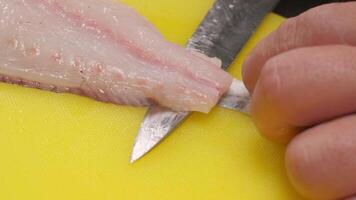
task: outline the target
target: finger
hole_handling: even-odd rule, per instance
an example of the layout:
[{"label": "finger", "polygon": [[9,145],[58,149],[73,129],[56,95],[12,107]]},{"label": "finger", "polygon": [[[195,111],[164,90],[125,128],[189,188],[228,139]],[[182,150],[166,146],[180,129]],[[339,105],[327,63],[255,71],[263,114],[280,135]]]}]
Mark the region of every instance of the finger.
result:
[{"label": "finger", "polygon": [[286,154],[286,167],[292,183],[299,192],[310,199],[320,200],[334,200],[352,196],[356,194],[356,161],[355,157],[356,153],[356,115],[353,115],[345,117],[322,124],[310,129],[299,135],[289,144]]},{"label": "finger", "polygon": [[335,44],[343,44],[356,45],[356,26],[354,26],[356,15],[356,2],[345,3],[329,4],[312,9],[297,17],[289,19],[284,23],[273,33],[257,45],[257,46],[246,60],[243,66],[243,79],[249,90],[252,92],[258,79],[261,69],[266,61],[270,58],[282,52],[301,47],[326,45]]},{"label": "finger", "polygon": [[287,142],[297,133],[303,128],[343,115],[351,113],[356,111],[356,47],[336,45],[332,46],[326,46],[303,48],[292,50],[276,56],[272,58],[265,64],[253,95],[251,108],[252,116],[261,133],[271,140],[282,142]]}]

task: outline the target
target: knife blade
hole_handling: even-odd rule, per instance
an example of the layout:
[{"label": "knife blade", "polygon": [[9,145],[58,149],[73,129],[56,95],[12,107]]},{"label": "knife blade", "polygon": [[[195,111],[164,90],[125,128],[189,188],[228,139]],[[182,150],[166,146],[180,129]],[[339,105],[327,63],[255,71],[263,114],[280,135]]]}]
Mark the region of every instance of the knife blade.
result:
[{"label": "knife blade", "polygon": [[[186,48],[192,48],[210,57],[218,57],[222,62],[222,68],[226,70],[234,60],[237,54],[242,48],[264,18],[277,4],[280,0],[217,0],[188,42]],[[148,152],[159,143],[181,123],[189,116],[191,112],[176,112],[166,108],[154,105],[150,107],[146,113],[135,140],[133,150],[131,155],[130,162],[132,163],[140,158]],[[241,111],[247,113],[248,111],[249,95],[247,90],[241,81],[235,80],[229,90],[220,101],[219,105],[223,107]]]}]

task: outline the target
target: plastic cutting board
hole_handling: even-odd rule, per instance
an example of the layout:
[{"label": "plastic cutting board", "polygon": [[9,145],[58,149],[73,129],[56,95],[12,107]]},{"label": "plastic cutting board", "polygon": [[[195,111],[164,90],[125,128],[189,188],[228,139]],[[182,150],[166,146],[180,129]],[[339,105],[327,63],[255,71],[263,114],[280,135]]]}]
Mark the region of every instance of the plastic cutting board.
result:
[{"label": "plastic cutting board", "polygon": [[[249,117],[237,112],[216,108],[209,114],[194,113],[181,127],[143,159],[132,165],[128,163],[134,138],[146,109],[101,103],[87,98],[68,94],[59,94],[0,83],[0,200],[142,200],[188,200],[192,199],[215,200],[255,200],[260,199],[283,200],[295,200],[300,199],[289,183],[284,169],[283,160],[284,146],[274,144],[262,138],[258,133]],[[183,45],[188,39],[212,4],[214,0],[124,0],[152,22],[169,40]],[[240,79],[241,63],[247,52],[262,38],[277,27],[284,20],[280,17],[272,14],[268,16],[237,59],[230,71],[235,77]]]}]

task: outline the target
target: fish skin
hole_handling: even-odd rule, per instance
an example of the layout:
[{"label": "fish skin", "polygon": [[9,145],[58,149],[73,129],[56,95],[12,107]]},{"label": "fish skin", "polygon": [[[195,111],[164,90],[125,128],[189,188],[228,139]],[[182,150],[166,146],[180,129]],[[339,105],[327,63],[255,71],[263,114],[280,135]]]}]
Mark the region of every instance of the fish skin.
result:
[{"label": "fish skin", "polygon": [[221,62],[215,58],[210,58],[191,49],[187,49],[166,41],[153,25],[126,5],[108,0],[85,0],[81,1],[65,0],[0,0],[0,81],[58,92],[68,92],[87,96],[97,100],[112,103],[139,106],[147,106],[153,104],[158,104],[179,111],[193,111],[208,112],[228,89],[232,82],[232,77],[221,69]]}]

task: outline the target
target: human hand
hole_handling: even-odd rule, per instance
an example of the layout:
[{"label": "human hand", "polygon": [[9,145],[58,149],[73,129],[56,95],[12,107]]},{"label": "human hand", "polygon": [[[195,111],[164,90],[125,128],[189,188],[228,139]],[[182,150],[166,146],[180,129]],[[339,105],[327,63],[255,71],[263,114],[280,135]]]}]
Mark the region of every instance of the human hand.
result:
[{"label": "human hand", "polygon": [[243,69],[243,78],[245,83],[252,95],[251,112],[257,127],[266,138],[278,142],[289,143],[286,154],[286,166],[288,174],[292,183],[301,194],[310,199],[341,199],[356,195],[356,113],[356,84],[356,2],[323,5],[310,10],[297,17],[289,19],[277,30],[257,45],[245,62]]}]

